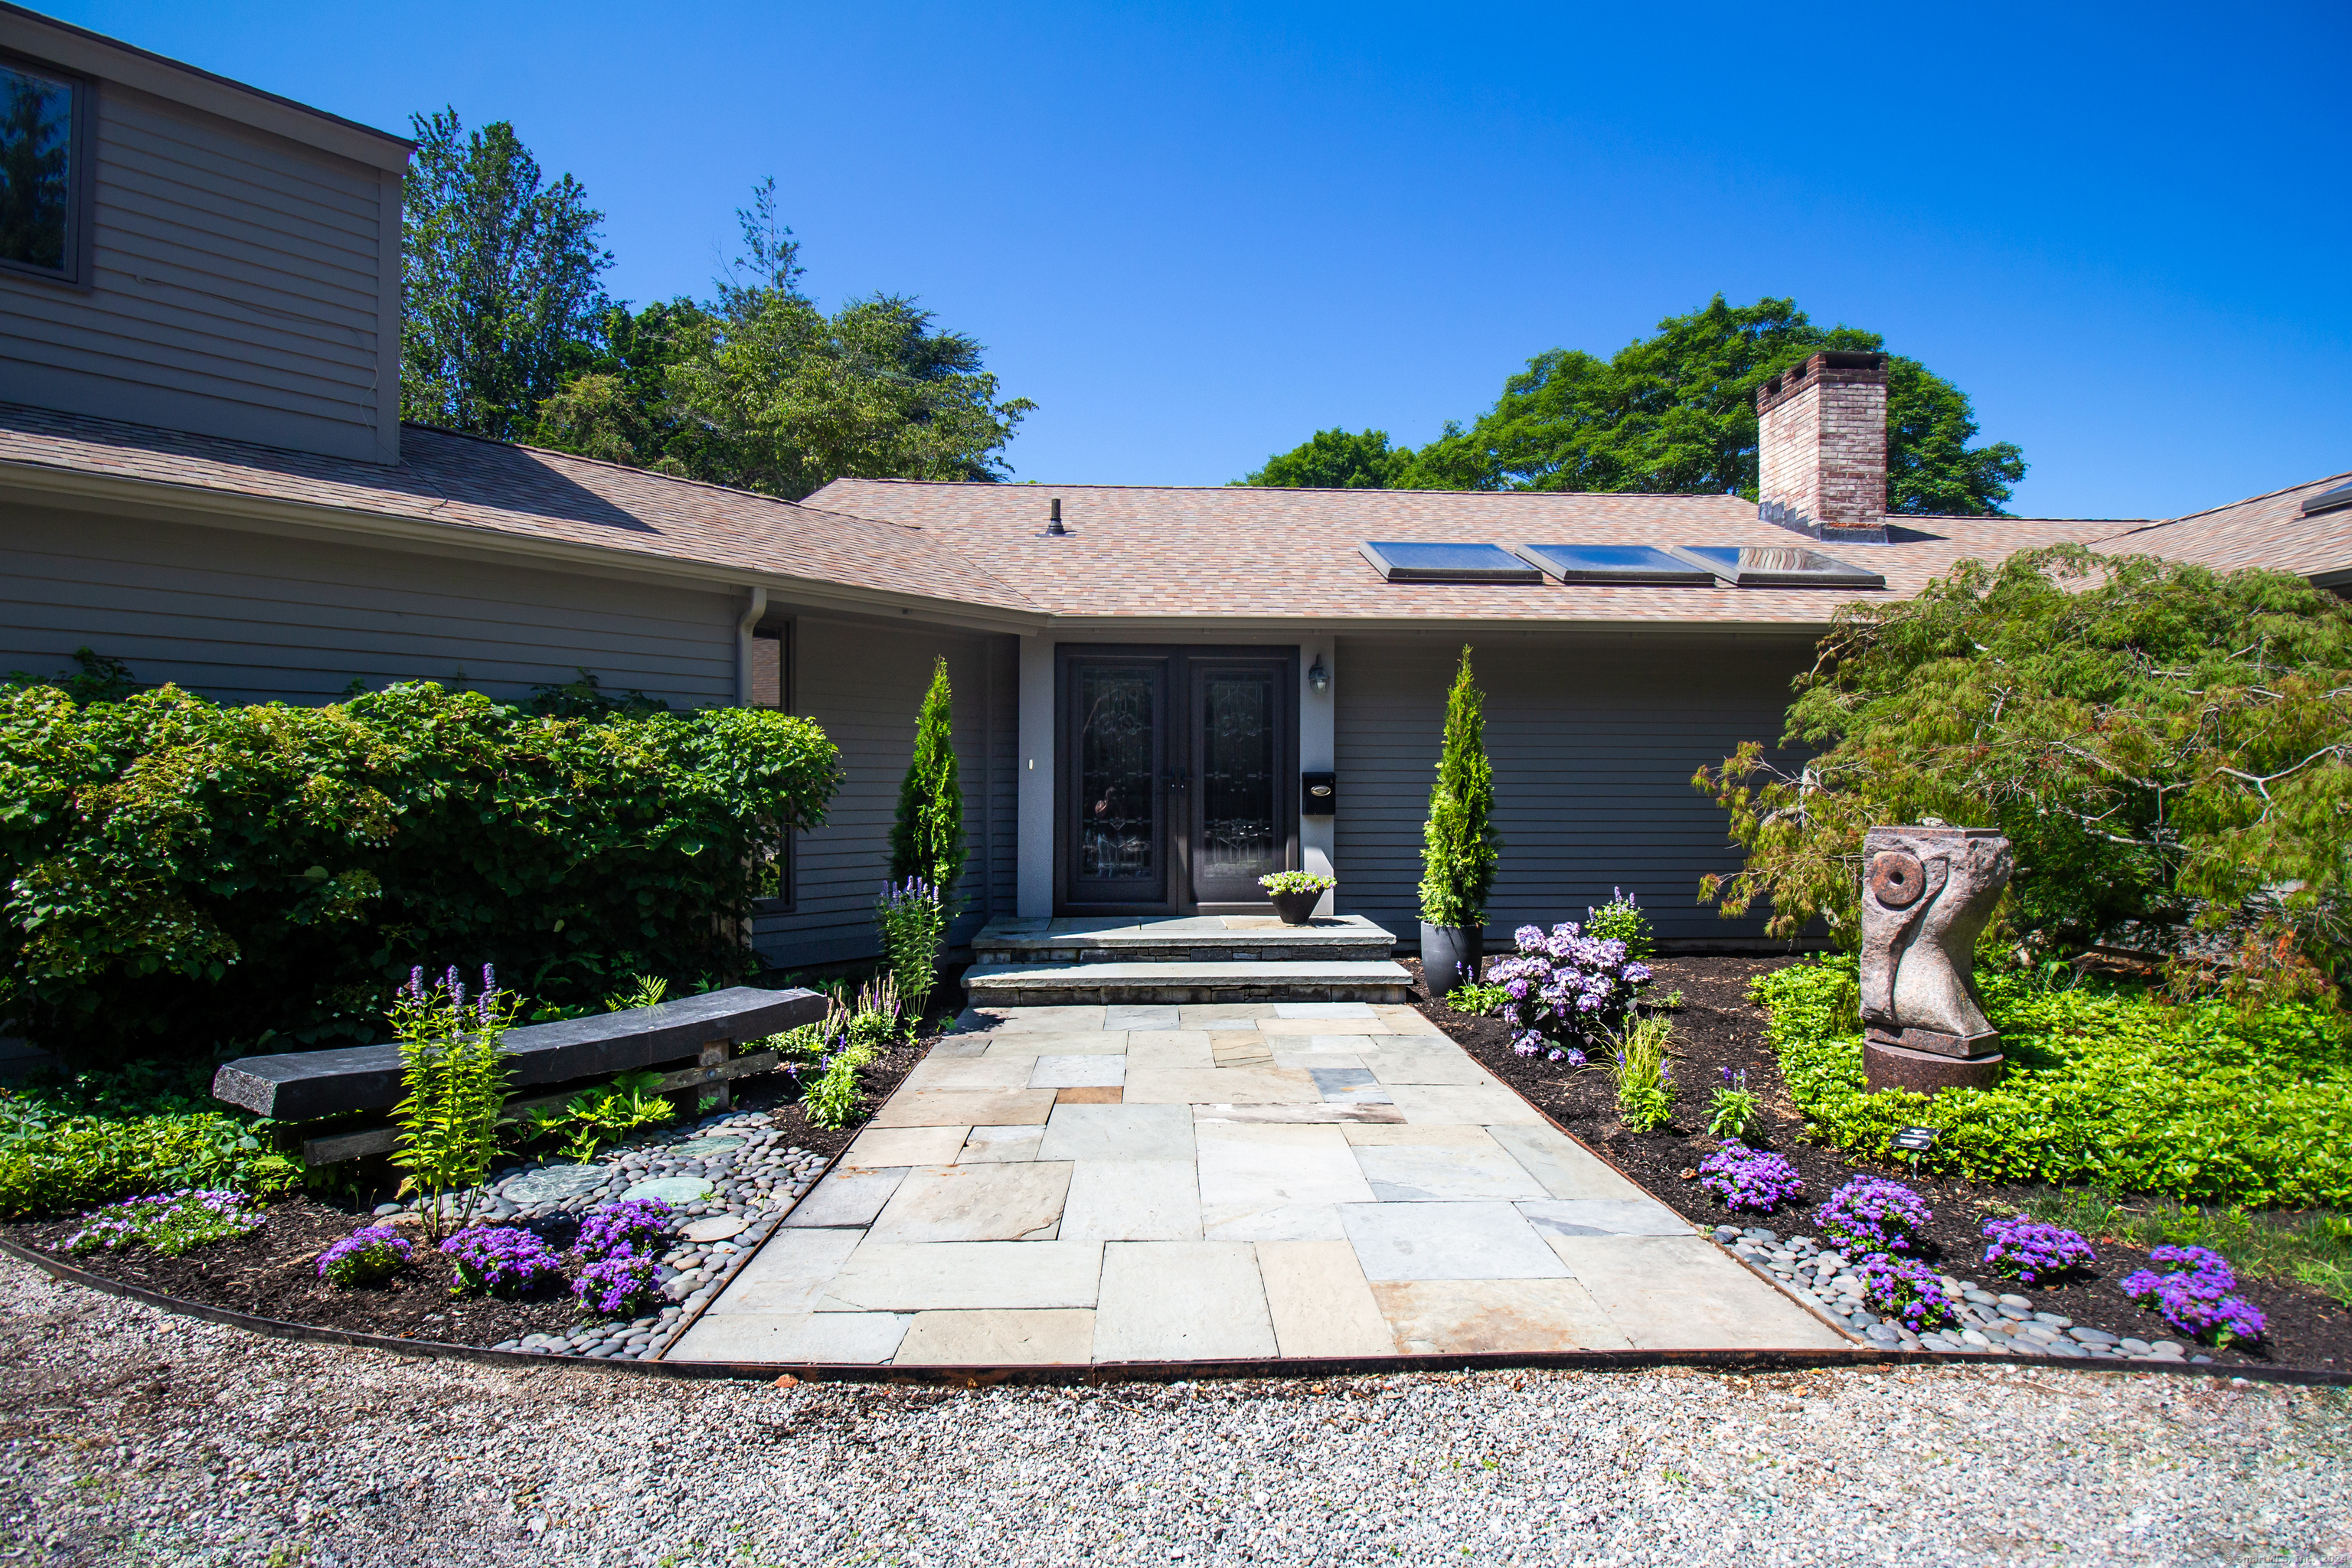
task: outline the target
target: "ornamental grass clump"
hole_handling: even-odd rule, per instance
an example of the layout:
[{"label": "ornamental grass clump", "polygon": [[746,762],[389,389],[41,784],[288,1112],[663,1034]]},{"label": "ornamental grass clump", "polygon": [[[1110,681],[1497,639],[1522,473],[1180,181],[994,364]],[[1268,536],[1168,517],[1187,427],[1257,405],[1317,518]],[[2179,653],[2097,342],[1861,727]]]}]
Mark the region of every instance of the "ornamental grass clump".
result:
[{"label": "ornamental grass clump", "polygon": [[1615,1083],[1618,1113],[1623,1125],[1637,1132],[1655,1131],[1668,1125],[1672,1116],[1673,1092],[1669,1056],[1673,1026],[1670,1019],[1654,1016],[1631,1019],[1616,1037],[1612,1059],[1604,1068]]},{"label": "ornamental grass clump", "polygon": [[352,1289],[385,1279],[408,1264],[412,1256],[412,1243],[387,1226],[368,1226],[331,1245],[320,1256],[316,1271],[319,1277],[340,1289]]},{"label": "ornamental grass clump", "polygon": [[441,1243],[438,1249],[452,1260],[456,1273],[451,1293],[461,1295],[488,1295],[509,1299],[524,1296],[561,1277],[559,1257],[533,1232],[511,1226],[476,1226],[462,1231]]},{"label": "ornamental grass clump", "polygon": [[2144,1309],[2156,1310],[2179,1332],[2219,1345],[2262,1339],[2266,1331],[2266,1318],[2256,1307],[2231,1293],[2238,1288],[2234,1271],[2226,1258],[2204,1247],[2165,1246],[2150,1250],[2153,1264],[2173,1266],[2162,1273],[2148,1268],[2137,1271],[2121,1281],[2121,1289]]},{"label": "ornamental grass clump", "polygon": [[1736,1141],[1727,1142],[1700,1163],[1701,1187],[1716,1194],[1727,1209],[1769,1214],[1776,1206],[1799,1195],[1804,1187],[1801,1175],[1784,1157],[1771,1152],[1751,1149]]},{"label": "ornamental grass clump", "polygon": [[1984,1251],[1984,1261],[1992,1272],[2028,1284],[2044,1282],[2096,1264],[2096,1257],[2089,1242],[2080,1233],[2022,1216],[1986,1220],[1980,1233],[1990,1244]]},{"label": "ornamental grass clump", "polygon": [[1955,1316],[1949,1297],[1936,1271],[1916,1260],[1879,1256],[1864,1259],[1853,1270],[1862,1285],[1864,1303],[1881,1317],[1900,1322],[1915,1333],[1953,1322]]},{"label": "ornamental grass clump", "polygon": [[1817,1226],[1847,1252],[1859,1255],[1902,1253],[1916,1249],[1921,1233],[1934,1216],[1917,1194],[1899,1184],[1880,1178],[1858,1177],[1844,1184],[1816,1214]]},{"label": "ornamental grass clump", "polygon": [[113,1205],[85,1216],[85,1226],[64,1241],[63,1249],[78,1257],[100,1250],[112,1252],[138,1245],[167,1257],[177,1257],[200,1247],[243,1237],[263,1223],[259,1205],[242,1194],[221,1190],[185,1190],[178,1192],[135,1198]]},{"label": "ornamental grass clump", "polygon": [[1506,997],[1500,1015],[1514,1031],[1513,1049],[1518,1055],[1584,1066],[1588,1048],[1616,1030],[1631,1013],[1640,987],[1651,978],[1649,967],[1630,958],[1624,940],[1592,936],[1573,922],[1560,922],[1548,931],[1530,924],[1515,931],[1516,952],[1488,965],[1487,984],[1502,985]]}]

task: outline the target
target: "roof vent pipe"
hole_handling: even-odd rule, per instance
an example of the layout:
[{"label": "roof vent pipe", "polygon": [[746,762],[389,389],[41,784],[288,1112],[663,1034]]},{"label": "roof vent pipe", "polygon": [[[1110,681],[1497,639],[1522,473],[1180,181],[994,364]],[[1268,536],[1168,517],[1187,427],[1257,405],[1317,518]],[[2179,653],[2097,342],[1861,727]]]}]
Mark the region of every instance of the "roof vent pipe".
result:
[{"label": "roof vent pipe", "polygon": [[1049,502],[1049,518],[1045,532],[1045,536],[1057,537],[1066,536],[1068,531],[1062,520],[1062,503],[1060,498],[1052,498]]}]

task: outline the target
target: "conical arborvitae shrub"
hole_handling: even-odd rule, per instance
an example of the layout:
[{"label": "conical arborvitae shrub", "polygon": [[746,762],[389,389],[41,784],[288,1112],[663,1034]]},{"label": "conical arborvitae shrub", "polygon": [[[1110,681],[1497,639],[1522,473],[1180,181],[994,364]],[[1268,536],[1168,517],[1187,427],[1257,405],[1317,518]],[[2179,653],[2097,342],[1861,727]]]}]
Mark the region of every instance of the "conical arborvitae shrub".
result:
[{"label": "conical arborvitae shrub", "polygon": [[903,888],[910,877],[929,885],[945,905],[962,869],[965,857],[961,803],[951,732],[951,696],[946,660],[940,658],[920,710],[912,761],[902,783],[891,839],[890,882]]},{"label": "conical arborvitae shrub", "polygon": [[1422,919],[1433,926],[1455,929],[1483,927],[1486,901],[1498,866],[1502,840],[1493,825],[1494,795],[1492,768],[1483,742],[1483,695],[1473,679],[1469,647],[1465,645],[1457,675],[1449,694],[1442,750],[1424,829],[1424,869],[1420,889]]}]

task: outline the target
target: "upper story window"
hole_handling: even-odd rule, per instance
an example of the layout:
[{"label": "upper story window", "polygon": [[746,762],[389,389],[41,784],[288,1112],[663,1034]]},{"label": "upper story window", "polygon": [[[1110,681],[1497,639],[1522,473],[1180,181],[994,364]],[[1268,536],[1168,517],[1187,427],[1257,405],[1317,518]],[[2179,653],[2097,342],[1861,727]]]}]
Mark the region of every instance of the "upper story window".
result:
[{"label": "upper story window", "polygon": [[78,284],[87,284],[91,95],[86,83],[68,75],[0,55],[0,269]]}]

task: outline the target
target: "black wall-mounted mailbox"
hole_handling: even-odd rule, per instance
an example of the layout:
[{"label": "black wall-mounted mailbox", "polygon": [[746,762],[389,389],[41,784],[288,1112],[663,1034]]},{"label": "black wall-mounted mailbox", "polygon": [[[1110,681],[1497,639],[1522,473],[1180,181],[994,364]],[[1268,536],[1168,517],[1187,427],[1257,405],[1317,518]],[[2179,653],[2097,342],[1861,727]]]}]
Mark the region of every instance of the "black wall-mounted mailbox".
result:
[{"label": "black wall-mounted mailbox", "polygon": [[1301,815],[1308,816],[1328,816],[1335,815],[1336,800],[1336,773],[1329,772],[1309,772],[1301,773]]}]

